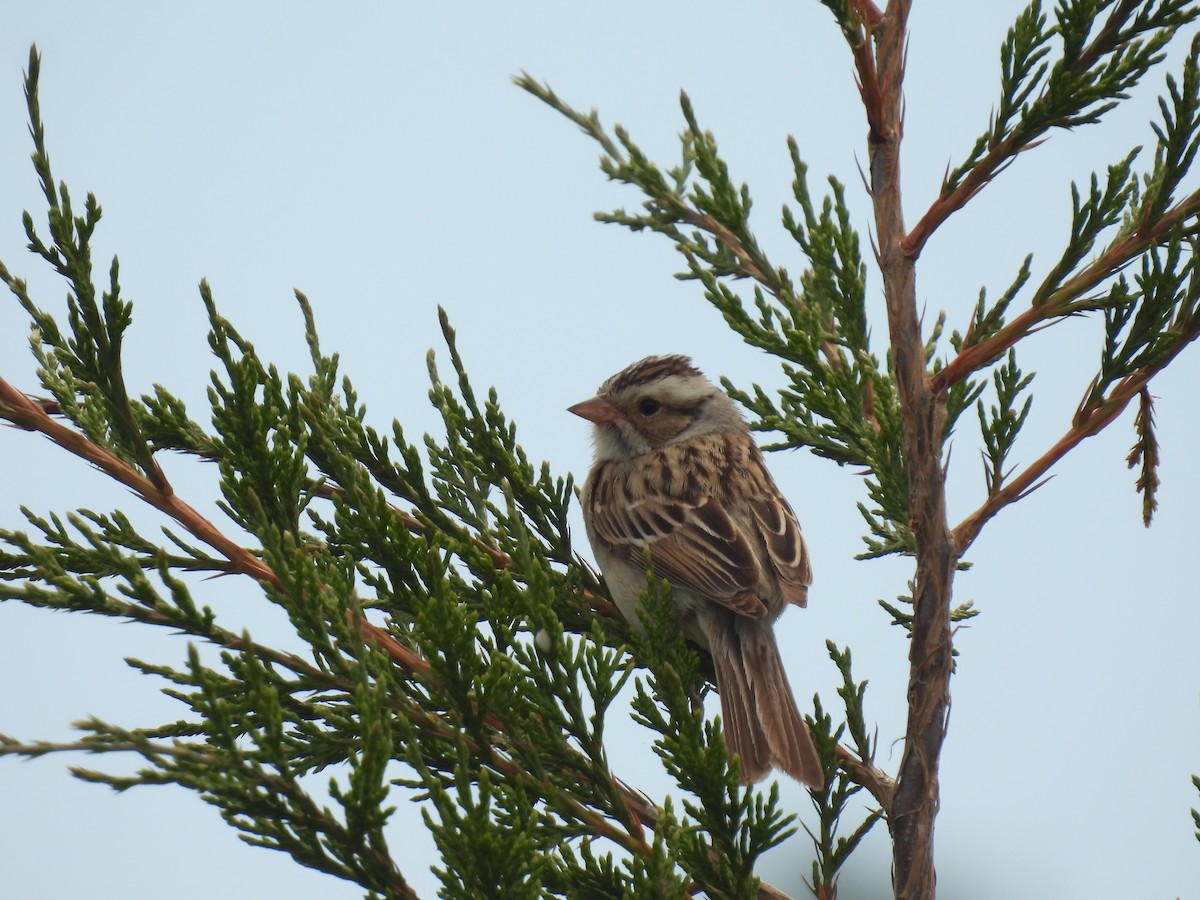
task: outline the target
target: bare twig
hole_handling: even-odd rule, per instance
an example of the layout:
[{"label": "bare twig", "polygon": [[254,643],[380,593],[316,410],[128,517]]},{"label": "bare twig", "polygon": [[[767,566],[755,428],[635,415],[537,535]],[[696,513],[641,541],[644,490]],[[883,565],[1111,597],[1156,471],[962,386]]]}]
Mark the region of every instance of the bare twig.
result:
[{"label": "bare twig", "polygon": [[861,759],[852,751],[842,745],[838,745],[835,750],[839,761],[850,780],[866,789],[878,803],[886,818],[891,818],[896,782],[887,773],[872,764]]},{"label": "bare twig", "polygon": [[884,89],[881,84],[872,47],[874,29],[885,23],[885,16],[871,0],[852,0],[850,5],[863,25],[863,37],[851,46],[856,72],[856,80],[867,117],[872,141],[885,139],[887,130],[890,126],[886,119]]},{"label": "bare twig", "polygon": [[1020,135],[1013,134],[993,147],[971,170],[955,189],[938,197],[905,238],[903,244],[905,253],[916,259],[936,229],[980,192],[1021,153],[1035,148],[1040,142],[1030,142],[1022,140]]}]

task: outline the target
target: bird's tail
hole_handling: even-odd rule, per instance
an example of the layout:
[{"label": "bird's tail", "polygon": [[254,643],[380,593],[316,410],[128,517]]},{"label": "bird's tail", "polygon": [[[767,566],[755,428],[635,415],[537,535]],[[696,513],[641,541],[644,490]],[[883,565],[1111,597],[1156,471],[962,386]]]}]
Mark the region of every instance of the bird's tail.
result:
[{"label": "bird's tail", "polygon": [[772,626],[769,621],[730,614],[727,619],[706,630],[714,662],[728,752],[740,756],[742,780],[746,782],[758,781],[776,767],[815,791],[824,785],[823,767],[807,726],[797,707],[784,669]]}]

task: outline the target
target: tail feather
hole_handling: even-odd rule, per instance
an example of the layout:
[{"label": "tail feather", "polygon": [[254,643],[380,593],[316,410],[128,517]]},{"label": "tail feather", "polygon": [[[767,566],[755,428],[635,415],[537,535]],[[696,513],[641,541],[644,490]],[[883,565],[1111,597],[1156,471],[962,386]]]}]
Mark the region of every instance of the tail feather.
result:
[{"label": "tail feather", "polygon": [[[747,783],[759,781],[768,775],[773,766],[771,750],[765,733],[758,719],[748,681],[742,672],[731,671],[731,666],[718,663],[716,667],[717,683],[721,703],[722,719],[727,747],[731,756],[736,754],[740,759],[742,781]],[[732,668],[741,669],[736,660],[732,661]],[[718,657],[714,651],[714,661]]]},{"label": "tail feather", "polygon": [[746,782],[759,781],[775,766],[812,789],[820,789],[824,783],[823,767],[807,726],[798,709],[787,679],[773,630],[769,622],[731,615],[727,619],[706,630],[715,666],[726,739],[730,753],[740,757],[742,778]]}]

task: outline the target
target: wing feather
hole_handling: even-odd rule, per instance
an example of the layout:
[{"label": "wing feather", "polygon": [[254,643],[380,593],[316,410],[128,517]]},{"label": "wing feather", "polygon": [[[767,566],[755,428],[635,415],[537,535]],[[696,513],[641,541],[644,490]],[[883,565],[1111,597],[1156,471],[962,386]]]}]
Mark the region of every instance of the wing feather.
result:
[{"label": "wing feather", "polygon": [[749,505],[765,544],[768,559],[778,579],[785,601],[803,607],[807,602],[807,589],[812,580],[812,571],[806,545],[794,513],[776,488],[771,495],[752,499]]},{"label": "wing feather", "polygon": [[[655,477],[653,485],[622,462],[604,461],[593,469],[588,499],[594,534],[636,567],[643,565],[645,547],[649,547],[655,574],[668,580],[672,585],[702,594],[744,616],[761,619],[769,613],[768,598],[761,597],[764,578],[761,547],[764,541],[788,541],[799,532],[789,508],[786,516],[773,516],[769,509],[738,518],[731,514],[725,495],[729,481],[725,476],[734,456],[724,441],[708,458],[724,464],[713,479]],[[657,468],[688,472],[696,466],[678,466],[665,456],[674,450],[670,446],[657,452],[664,455]],[[803,585],[798,591],[785,587],[784,597],[794,602],[803,595]],[[655,469],[641,459],[638,471]],[[774,551],[768,550],[774,568]],[[696,454],[695,446],[685,452]]]}]

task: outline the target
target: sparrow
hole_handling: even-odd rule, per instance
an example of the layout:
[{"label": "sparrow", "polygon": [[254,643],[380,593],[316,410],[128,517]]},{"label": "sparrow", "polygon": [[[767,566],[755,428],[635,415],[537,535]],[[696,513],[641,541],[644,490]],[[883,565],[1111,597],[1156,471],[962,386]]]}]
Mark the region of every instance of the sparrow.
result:
[{"label": "sparrow", "polygon": [[647,549],[655,578],[667,580],[686,635],[712,654],[728,752],[740,759],[742,781],[758,782],[776,767],[814,790],[824,785],[823,767],[786,676],[772,625],[788,604],[805,607],[812,575],[808,552],[793,511],[778,489],[742,415],[729,396],[705,378],[686,355],[647,356],[603,382],[596,396],[568,408],[594,425],[595,459],[581,493],[583,515],[590,544],[614,601],[631,626],[642,630],[636,610],[645,586]]}]

